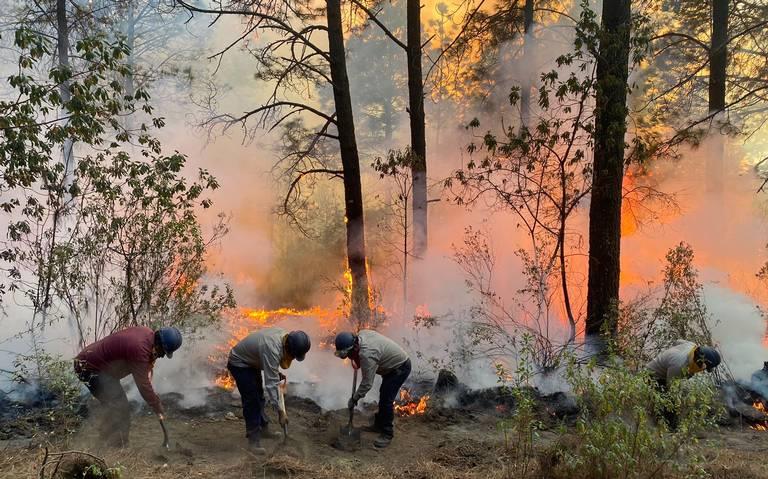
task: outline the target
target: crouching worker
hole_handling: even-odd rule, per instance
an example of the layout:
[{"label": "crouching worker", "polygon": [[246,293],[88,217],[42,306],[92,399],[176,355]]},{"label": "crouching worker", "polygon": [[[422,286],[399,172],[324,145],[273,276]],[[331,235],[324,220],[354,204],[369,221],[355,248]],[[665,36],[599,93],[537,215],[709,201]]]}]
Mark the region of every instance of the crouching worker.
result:
[{"label": "crouching worker", "polygon": [[394,401],[400,389],[410,374],[411,370],[411,361],[403,349],[392,340],[372,330],[362,330],[356,335],[349,332],[340,332],[335,339],[336,355],[342,359],[349,358],[354,369],[362,369],[362,380],[359,386],[350,399],[348,405],[350,409],[354,408],[360,399],[364,398],[372,387],[376,374],[382,375],[382,382],[379,393],[378,411],[374,417],[373,425],[366,429],[381,434],[374,442],[374,446],[378,448],[384,448],[390,445],[394,434]]},{"label": "crouching worker", "polygon": [[[266,453],[259,442],[264,437],[277,435],[277,432],[270,434],[268,427],[268,419],[264,411],[265,405],[264,390],[266,389],[269,401],[273,404],[278,413],[280,426],[286,425],[288,420],[284,412],[278,408],[278,392],[279,382],[284,377],[278,368],[288,369],[294,359],[302,362],[311,345],[309,337],[302,331],[288,331],[274,327],[261,330],[250,334],[233,347],[230,353],[227,367],[234,379],[241,396],[247,436],[251,452],[261,454]],[[264,376],[262,386],[262,371]]]},{"label": "crouching worker", "polygon": [[[692,342],[684,340],[679,340],[671,347],[662,352],[653,360],[646,365],[646,369],[657,384],[660,391],[666,393],[674,380],[686,379],[701,371],[712,371],[720,364],[721,360],[720,354],[714,349],[708,346],[700,346]],[[669,426],[674,429],[677,425],[677,418],[674,411],[663,411],[664,418]]]},{"label": "crouching worker", "polygon": [[161,421],[165,420],[162,405],[152,386],[151,378],[155,360],[165,356],[169,358],[182,345],[182,336],[178,329],[171,327],[163,327],[156,331],[146,327],[132,327],[112,334],[88,346],[75,357],[74,364],[75,372],[81,381],[85,383],[91,393],[108,411],[100,426],[101,441],[110,446],[123,447],[128,445],[131,418],[128,400],[119,380],[131,374],[141,395]]}]

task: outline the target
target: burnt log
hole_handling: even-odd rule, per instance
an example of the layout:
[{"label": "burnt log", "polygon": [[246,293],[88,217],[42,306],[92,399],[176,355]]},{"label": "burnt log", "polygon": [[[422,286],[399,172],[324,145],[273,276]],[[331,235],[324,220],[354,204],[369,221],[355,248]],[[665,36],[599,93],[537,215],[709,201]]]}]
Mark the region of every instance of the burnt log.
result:
[{"label": "burnt log", "polygon": [[441,369],[435,384],[433,392],[435,396],[444,396],[449,394],[460,393],[464,386],[459,381],[456,375],[452,372],[445,369]]}]

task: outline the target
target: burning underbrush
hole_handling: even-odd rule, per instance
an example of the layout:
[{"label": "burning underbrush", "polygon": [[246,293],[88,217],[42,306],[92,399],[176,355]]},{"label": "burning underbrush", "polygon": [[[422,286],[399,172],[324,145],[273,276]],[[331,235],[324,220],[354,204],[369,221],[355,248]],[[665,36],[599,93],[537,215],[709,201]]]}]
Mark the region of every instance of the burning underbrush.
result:
[{"label": "burning underbrush", "polygon": [[296,320],[307,323],[307,327],[321,334],[322,339],[316,347],[323,348],[328,348],[332,341],[333,335],[345,318],[344,311],[322,308],[318,306],[309,309],[299,310],[291,308],[279,308],[274,310],[242,308],[225,316],[222,326],[222,331],[225,336],[221,344],[217,345],[209,356],[208,361],[215,374],[214,384],[225,390],[232,390],[235,386],[234,380],[226,369],[227,358],[231,348],[253,331],[273,326],[285,320]]},{"label": "burning underbrush", "polygon": [[402,387],[398,398],[395,402],[394,410],[397,416],[411,416],[423,414],[427,411],[427,407],[430,397],[428,394],[423,395],[419,398],[414,398],[408,389]]}]

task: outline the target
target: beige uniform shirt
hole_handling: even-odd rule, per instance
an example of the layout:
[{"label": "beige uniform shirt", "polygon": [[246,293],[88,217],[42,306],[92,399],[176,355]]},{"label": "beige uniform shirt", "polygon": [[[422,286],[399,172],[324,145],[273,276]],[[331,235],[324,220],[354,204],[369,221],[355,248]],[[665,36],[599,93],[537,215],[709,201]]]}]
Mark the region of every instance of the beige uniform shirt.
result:
[{"label": "beige uniform shirt", "polygon": [[666,382],[666,384],[670,384],[674,379],[690,378],[694,374],[702,370],[693,360],[693,353],[697,346],[695,343],[683,340],[678,340],[674,346],[662,352],[653,360],[646,365],[646,368],[655,379]]},{"label": "beige uniform shirt", "polygon": [[362,380],[353,397],[357,400],[363,398],[369,392],[373,385],[376,374],[384,375],[398,368],[409,359],[407,354],[400,346],[390,339],[373,330],[361,330],[358,334],[360,349],[359,353],[362,376]]},{"label": "beige uniform shirt", "polygon": [[237,367],[251,368],[263,370],[264,378],[264,388],[270,401],[277,407],[278,401],[279,369],[283,352],[283,340],[288,333],[281,328],[273,327],[260,330],[248,335],[232,348],[229,357],[229,363]]}]

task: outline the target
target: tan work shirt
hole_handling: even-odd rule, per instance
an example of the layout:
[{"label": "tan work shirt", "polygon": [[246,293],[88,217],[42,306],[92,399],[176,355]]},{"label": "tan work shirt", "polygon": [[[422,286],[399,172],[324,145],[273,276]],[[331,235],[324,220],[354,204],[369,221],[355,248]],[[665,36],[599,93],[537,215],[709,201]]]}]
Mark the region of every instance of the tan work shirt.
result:
[{"label": "tan work shirt", "polygon": [[248,335],[232,348],[229,357],[229,363],[237,367],[247,367],[262,370],[264,377],[264,388],[270,401],[277,407],[278,401],[279,369],[283,355],[284,339],[288,333],[281,328],[273,327],[260,330]]},{"label": "tan work shirt", "polygon": [[402,365],[409,359],[407,354],[400,346],[390,339],[373,330],[361,330],[358,334],[360,348],[359,352],[362,380],[354,396],[356,400],[363,398],[372,388],[376,374],[384,375],[396,369]]},{"label": "tan work shirt", "polygon": [[669,384],[676,379],[690,378],[696,373],[704,369],[694,361],[694,352],[697,347],[695,343],[684,340],[678,340],[673,347],[669,348],[662,352],[653,360],[646,365],[646,368],[655,379]]}]

